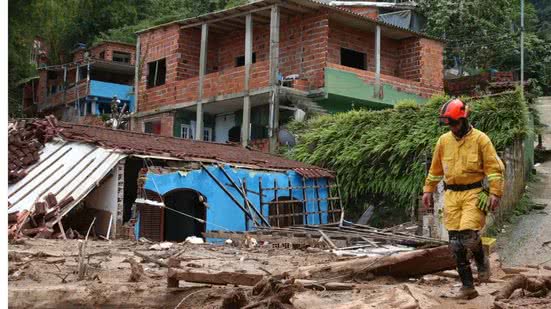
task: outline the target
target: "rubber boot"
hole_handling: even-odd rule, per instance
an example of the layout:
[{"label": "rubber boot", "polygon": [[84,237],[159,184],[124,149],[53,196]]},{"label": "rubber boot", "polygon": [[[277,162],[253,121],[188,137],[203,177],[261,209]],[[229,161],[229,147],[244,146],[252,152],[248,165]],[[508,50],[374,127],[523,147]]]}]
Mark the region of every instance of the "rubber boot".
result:
[{"label": "rubber boot", "polygon": [[449,235],[450,241],[449,245],[455,259],[458,273],[462,282],[462,286],[459,290],[455,290],[441,295],[442,297],[456,299],[471,299],[477,297],[478,293],[474,287],[472,272],[467,256],[468,251],[462,242],[462,233],[457,231],[450,231]]},{"label": "rubber boot", "polygon": [[478,275],[478,281],[481,282],[487,282],[490,280],[491,274],[491,270],[489,258],[485,253],[483,249],[482,243],[480,242],[478,246],[473,250],[472,250],[475,262],[476,262],[477,269]]},{"label": "rubber boot", "polygon": [[470,267],[468,264],[464,264],[458,267],[458,272],[462,282],[462,287],[444,294],[440,297],[454,299],[469,300],[475,298],[479,295],[477,291],[474,287],[472,272]]}]

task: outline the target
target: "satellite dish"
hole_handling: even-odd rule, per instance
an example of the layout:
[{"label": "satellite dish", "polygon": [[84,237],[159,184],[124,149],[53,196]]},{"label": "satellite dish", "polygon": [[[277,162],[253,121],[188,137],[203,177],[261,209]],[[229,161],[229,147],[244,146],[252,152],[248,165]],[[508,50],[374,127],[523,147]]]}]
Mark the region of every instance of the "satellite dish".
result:
[{"label": "satellite dish", "polygon": [[290,147],[292,147],[296,145],[296,140],[294,135],[286,129],[283,128],[278,131],[278,140],[281,145],[286,145]]}]

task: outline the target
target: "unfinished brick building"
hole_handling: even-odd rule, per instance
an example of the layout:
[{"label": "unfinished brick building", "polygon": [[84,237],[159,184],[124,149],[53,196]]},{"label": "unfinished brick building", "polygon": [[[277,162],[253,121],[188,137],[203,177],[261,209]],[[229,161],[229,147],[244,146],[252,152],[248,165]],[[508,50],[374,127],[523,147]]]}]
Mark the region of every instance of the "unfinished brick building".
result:
[{"label": "unfinished brick building", "polygon": [[54,114],[59,119],[77,122],[98,122],[98,115],[110,113],[110,102],[115,95],[133,111],[134,107],[133,89],[135,68],[135,45],[111,41],[103,41],[89,48],[81,44],[72,53],[73,61],[60,65],[44,65],[38,68],[39,79],[37,95],[37,111],[44,114]]},{"label": "unfinished brick building", "polygon": [[158,134],[223,142],[236,140],[248,145],[271,139],[271,147],[275,147],[278,126],[306,102],[314,101],[329,112],[348,110],[354,107],[383,108],[392,106],[398,99],[412,99],[422,103],[433,94],[443,90],[443,42],[420,33],[388,24],[346,9],[308,0],[264,0],[222,11],[174,22],[143,30],[138,33],[138,59],[143,65],[138,68],[136,110],[133,119],[133,129]]}]

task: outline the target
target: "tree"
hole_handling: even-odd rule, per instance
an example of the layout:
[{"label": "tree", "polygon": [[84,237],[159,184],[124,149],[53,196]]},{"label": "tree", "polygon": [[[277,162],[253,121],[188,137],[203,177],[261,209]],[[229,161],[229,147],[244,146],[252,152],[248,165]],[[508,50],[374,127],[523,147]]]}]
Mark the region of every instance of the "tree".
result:
[{"label": "tree", "polygon": [[[432,35],[445,38],[447,42],[445,53],[445,66],[450,67],[457,66],[473,73],[483,70],[493,69],[502,70],[517,70],[520,66],[520,0],[419,0],[419,9],[427,18],[426,32]],[[549,85],[551,66],[548,47],[551,42],[551,1],[541,0],[533,0],[525,2],[525,50],[526,76],[536,78],[541,85]]]}]

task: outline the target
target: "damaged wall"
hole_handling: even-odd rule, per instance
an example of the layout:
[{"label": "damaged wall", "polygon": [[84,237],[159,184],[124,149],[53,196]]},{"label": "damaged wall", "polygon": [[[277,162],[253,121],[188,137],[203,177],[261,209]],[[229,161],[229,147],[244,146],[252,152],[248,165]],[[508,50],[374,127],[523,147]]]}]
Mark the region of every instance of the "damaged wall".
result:
[{"label": "damaged wall", "polygon": [[[207,199],[208,207],[206,217],[207,225],[205,230],[220,230],[224,228],[233,231],[246,231],[245,215],[239,208],[205,171],[200,169],[187,172],[176,172],[159,175],[148,173],[144,188],[164,195],[177,189],[190,189],[199,192]],[[259,171],[240,168],[231,168],[227,166],[224,168],[236,184],[240,184],[239,180],[245,181],[248,192],[248,198],[256,209],[260,209],[260,197],[259,193],[260,182],[262,182],[262,199],[264,203],[274,200],[276,195],[276,190],[266,190],[266,188],[281,187],[289,188],[289,184],[293,187],[303,187],[303,177],[294,171],[281,172]],[[305,190],[307,202],[305,211],[316,212],[318,206],[317,202],[319,198],[319,206],[323,212],[320,223],[319,214],[308,214],[306,219],[308,224],[328,223],[328,203],[326,199],[329,193],[326,187],[319,190],[319,197],[313,188],[309,188]],[[229,181],[218,167],[209,165],[208,169],[221,183],[226,184],[226,189],[240,202],[245,205],[242,197],[236,189],[231,186]],[[302,189],[277,190],[277,198],[290,197],[301,201],[304,196]],[[314,179],[304,179],[306,186],[315,186]],[[267,205],[263,205],[261,212],[267,218],[269,213]],[[318,185],[323,186],[327,184],[327,178],[318,179]]]},{"label": "damaged wall", "polygon": [[[116,226],[115,221],[117,216],[118,204],[118,185],[117,181],[118,177],[118,173],[117,168],[113,168],[109,174],[104,179],[100,186],[95,189],[84,200],[86,207],[100,210],[97,215],[95,224],[97,232],[105,236],[109,228],[109,219],[111,223],[109,238],[116,234]],[[110,220],[108,213],[112,216]]]}]

